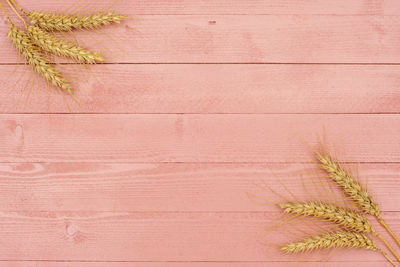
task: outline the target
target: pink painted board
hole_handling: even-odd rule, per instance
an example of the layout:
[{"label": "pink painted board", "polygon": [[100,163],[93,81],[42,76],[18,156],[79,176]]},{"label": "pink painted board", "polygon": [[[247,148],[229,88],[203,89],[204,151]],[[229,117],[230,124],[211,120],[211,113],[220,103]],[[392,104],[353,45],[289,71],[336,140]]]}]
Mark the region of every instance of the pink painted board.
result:
[{"label": "pink painted board", "polygon": [[[104,7],[116,8],[135,15],[180,14],[188,15],[193,14],[219,14],[240,15],[245,14],[249,15],[270,14],[300,14],[311,15],[315,14],[332,15],[398,15],[400,11],[400,5],[398,1],[394,0],[354,0],[350,1],[346,0],[327,1],[321,0],[271,0],[267,1],[259,0],[235,1],[223,0],[206,1],[186,0],[139,0],[135,1],[125,0],[115,0],[111,1],[101,0],[89,0],[82,4],[82,2],[77,0],[70,0],[67,5],[72,11],[83,6],[85,10],[100,9]],[[27,0],[19,0],[21,6],[28,10],[51,11],[59,11],[65,9],[66,3],[61,0],[43,0],[34,2]]]},{"label": "pink painted board", "polygon": [[[400,16],[346,16],[324,15],[259,15],[253,16],[241,15],[139,15],[132,20],[126,21],[119,26],[112,26],[104,30],[102,35],[77,33],[77,39],[90,49],[103,51],[108,63],[320,63],[373,64],[388,63],[392,64],[400,62],[400,53],[398,47],[400,32]],[[17,54],[5,34],[0,39],[0,63],[17,64]],[[0,32],[6,33],[9,27],[4,20],[0,25]]]},{"label": "pink painted board", "polygon": [[0,115],[0,126],[4,129],[0,134],[0,162],[54,162],[58,161],[75,162],[195,162],[234,162],[238,163],[249,162],[309,162],[313,160],[306,143],[313,145],[318,143],[317,137],[326,134],[328,141],[335,144],[339,152],[343,151],[341,159],[346,162],[398,162],[400,158],[400,117],[395,114],[278,114],[271,115],[261,114],[198,114],[194,115],[150,114],[91,114],[60,114],[46,115],[38,114]]},{"label": "pink painted board", "polygon": [[[400,65],[310,65],[306,64],[284,65],[253,64],[249,65],[235,64],[153,64],[135,65],[98,65],[91,68],[86,81],[78,82],[74,92],[80,104],[74,102],[65,94],[59,94],[27,73],[25,67],[19,66],[0,65],[0,83],[5,85],[0,88],[0,113],[158,113],[317,113],[400,113],[400,84],[398,76]],[[72,68],[75,75],[80,69]]]},{"label": "pink painted board", "polygon": [[[291,197],[288,190],[299,199],[308,198],[310,193],[303,189],[299,180],[315,188],[313,182],[318,180],[306,175],[314,172],[315,166],[311,164],[258,164],[244,163],[240,164],[228,163],[221,164],[213,163],[152,163],[134,163],[59,163],[0,163],[0,186],[2,190],[0,197],[0,210],[10,212],[22,210],[26,211],[35,210],[56,212],[60,210],[75,212],[93,211],[100,212],[112,211],[117,212],[164,212],[168,211],[191,212],[268,212],[277,210],[276,206],[271,204],[265,205],[264,201],[272,202],[285,201],[272,193],[264,184],[287,197]],[[382,211],[400,211],[398,203],[400,199],[400,163],[365,163],[358,167],[359,177],[368,187],[381,206]],[[319,189],[315,196],[321,199],[318,194],[324,194],[327,189]],[[328,179],[323,179],[325,188],[329,186]],[[345,166],[357,171],[357,165]],[[336,187],[331,184],[332,189]]]},{"label": "pink painted board", "polygon": [[[17,212],[4,212],[0,214],[0,222],[3,227],[0,229],[2,250],[1,261],[28,260],[110,261],[170,261],[174,262],[201,261],[232,262],[261,261],[282,261],[282,255],[277,249],[265,243],[265,239],[262,233],[271,218],[276,217],[277,213],[249,212],[133,212],[78,212],[58,211],[54,212],[42,211],[21,211]],[[334,256],[326,259],[333,262],[384,261],[383,255],[375,252],[364,250],[355,251],[337,251]],[[383,212],[383,216],[395,232],[400,231],[399,212]],[[296,261],[300,258],[285,256],[286,261]],[[315,257],[314,262],[324,258]],[[307,257],[299,260],[305,262]],[[275,241],[269,238],[268,242]],[[385,237],[388,235],[382,232]]]}]

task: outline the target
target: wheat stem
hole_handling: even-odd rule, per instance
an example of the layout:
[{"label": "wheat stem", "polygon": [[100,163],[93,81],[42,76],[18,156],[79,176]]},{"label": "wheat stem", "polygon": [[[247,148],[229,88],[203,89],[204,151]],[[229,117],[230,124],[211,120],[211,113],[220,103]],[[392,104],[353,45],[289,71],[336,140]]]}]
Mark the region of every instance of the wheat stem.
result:
[{"label": "wheat stem", "polygon": [[400,247],[400,241],[398,239],[390,229],[384,220],[380,217],[376,218],[378,219],[379,223],[383,226],[396,242]]},{"label": "wheat stem", "polygon": [[26,25],[26,21],[24,19],[15,8],[11,3],[9,0],[6,0],[8,4],[13,11],[24,24]]},{"label": "wheat stem", "polygon": [[22,13],[23,11],[22,7],[21,7],[17,4],[15,0],[10,0],[13,4],[14,6],[18,8]]},{"label": "wheat stem", "polygon": [[386,254],[388,253],[386,253],[382,250],[377,250],[381,253],[382,253],[385,258],[395,267],[400,267]]},{"label": "wheat stem", "polygon": [[12,22],[5,9],[1,1],[0,2],[0,7],[5,15],[6,18],[9,23],[11,24]]},{"label": "wheat stem", "polygon": [[400,258],[399,257],[390,245],[382,236],[375,232],[374,235],[376,236],[383,241],[386,246],[391,252],[395,257],[397,260],[398,261],[400,262]]}]

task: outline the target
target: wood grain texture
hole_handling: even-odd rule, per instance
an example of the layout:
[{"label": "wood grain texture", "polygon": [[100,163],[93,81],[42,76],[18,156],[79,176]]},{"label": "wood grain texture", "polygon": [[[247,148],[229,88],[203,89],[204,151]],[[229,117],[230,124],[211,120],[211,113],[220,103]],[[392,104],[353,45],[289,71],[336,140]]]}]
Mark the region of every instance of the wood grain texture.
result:
[{"label": "wood grain texture", "polygon": [[393,114],[333,115],[312,115],[308,114],[290,115],[138,115],[56,115],[0,115],[0,126],[4,129],[0,134],[0,162],[52,162],[56,161],[79,162],[289,162],[310,161],[310,153],[306,148],[304,140],[312,145],[316,143],[318,134],[327,133],[328,140],[338,146],[339,151],[344,151],[342,161],[363,162],[400,162],[399,116]]},{"label": "wood grain texture", "polygon": [[[98,65],[90,68],[90,73],[85,82],[79,82],[75,91],[80,103],[79,105],[71,101],[67,97],[54,92],[52,88],[47,89],[44,83],[38,83],[37,79],[26,73],[26,67],[0,66],[0,83],[4,85],[0,89],[0,112],[5,113],[158,113],[313,113],[400,113],[400,82],[398,76],[400,66],[375,65],[371,66],[360,65],[275,65],[253,64],[249,65],[235,64],[183,64],[173,65],[163,64],[135,65]],[[72,68],[71,73],[77,75],[78,69]]]},{"label": "wood grain texture", "polygon": [[[67,211],[82,212],[86,211],[107,212],[163,212],[168,211],[191,212],[233,212],[278,211],[277,207],[271,204],[267,205],[260,204],[264,201],[271,203],[284,202],[285,200],[276,196],[267,188],[261,186],[264,182],[272,189],[289,198],[293,194],[299,199],[309,198],[310,193],[304,190],[298,180],[303,179],[319,200],[318,194],[325,194],[322,187],[314,191],[315,185],[303,174],[310,173],[316,167],[312,164],[188,164],[181,163],[167,164],[145,164],[117,163],[113,164],[91,163],[22,163],[4,164],[0,165],[0,186],[2,190],[0,197],[0,211]],[[399,211],[400,191],[400,164],[362,164],[358,167],[361,180],[367,181],[368,187],[378,201],[382,211]],[[358,169],[353,164],[350,169]],[[328,188],[328,182],[324,186]]]},{"label": "wood grain texture", "polygon": [[[0,213],[0,228],[2,251],[1,260],[47,260],[98,261],[250,261],[282,261],[282,254],[264,244],[260,235],[269,219],[277,214],[265,213],[160,213],[145,212],[141,213],[113,212],[100,213],[90,212],[38,212],[30,211],[12,213],[4,212]],[[383,256],[375,252],[359,250],[355,253],[336,252],[333,261],[380,261],[384,260]],[[384,213],[383,216],[396,232],[400,231],[399,213]],[[287,261],[294,261],[293,257],[287,256]]]},{"label": "wood grain texture", "polygon": [[398,15],[400,11],[400,5],[398,1],[394,0],[354,0],[350,1],[346,0],[327,1],[319,0],[271,0],[267,1],[259,0],[237,1],[220,0],[210,1],[182,0],[154,0],[150,1],[142,0],[135,1],[123,0],[115,0],[111,1],[101,0],[90,0],[86,1],[84,6],[79,0],[71,0],[67,3],[61,0],[42,0],[34,3],[27,0],[19,0],[20,4],[25,8],[31,10],[59,11],[67,8],[73,10],[78,7],[83,7],[89,10],[101,7],[111,7],[123,10],[127,13],[136,15],[145,14],[155,15],[156,14],[227,14],[235,15],[244,14],[254,15],[263,14],[304,14],[361,15]]},{"label": "wood grain texture", "polygon": [[[252,16],[240,15],[236,16],[224,15],[141,15],[132,20],[123,22],[120,26],[112,26],[104,29],[102,35],[87,34],[83,32],[78,33],[78,39],[85,43],[88,48],[103,51],[108,62],[119,63],[353,63],[400,63],[399,39],[400,35],[400,16],[346,16],[266,15]],[[0,40],[0,64],[18,62],[16,54],[7,37],[3,36]],[[0,24],[0,32],[8,32],[8,27],[5,22]]]},{"label": "wood grain texture", "polygon": [[[48,11],[91,12],[110,8],[130,16],[131,20],[104,30],[103,34],[79,32],[68,38],[80,40],[89,49],[102,51],[107,63],[83,69],[71,64],[58,64],[75,86],[80,105],[68,101],[31,75],[23,65],[5,35],[8,30],[5,18],[0,18],[0,68],[0,266],[9,267],[87,267],[179,267],[344,266],[390,266],[381,255],[365,251],[339,252],[325,261],[285,256],[265,244],[277,242],[290,231],[270,237],[261,235],[279,214],[273,196],[289,194],[305,199],[311,195],[297,185],[312,169],[312,156],[305,143],[316,146],[318,134],[325,135],[342,161],[361,162],[359,172],[380,204],[384,217],[396,233],[400,232],[399,188],[400,170],[400,92],[399,87],[400,49],[400,2],[395,0],[268,0],[229,1],[159,0],[97,0],[81,1],[19,0],[23,8]],[[257,203],[252,194],[256,195],[273,203]],[[266,188],[260,188],[259,182],[265,182]],[[71,63],[64,60],[55,60],[59,63]],[[272,193],[268,185],[280,194]]]}]

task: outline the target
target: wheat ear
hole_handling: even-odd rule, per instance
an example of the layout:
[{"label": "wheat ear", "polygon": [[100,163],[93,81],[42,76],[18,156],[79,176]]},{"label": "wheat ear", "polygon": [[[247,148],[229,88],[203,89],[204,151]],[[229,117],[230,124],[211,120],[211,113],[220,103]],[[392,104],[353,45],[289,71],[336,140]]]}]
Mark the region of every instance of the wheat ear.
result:
[{"label": "wheat ear", "polygon": [[312,251],[318,249],[340,248],[344,247],[353,248],[359,248],[377,251],[379,251],[379,249],[371,238],[364,234],[360,233],[352,232],[339,231],[332,233],[328,233],[321,235],[317,235],[306,238],[300,241],[295,243],[291,243],[287,244],[281,248],[281,250],[290,253],[298,253]]},{"label": "wheat ear", "polygon": [[42,13],[34,11],[28,12],[23,11],[24,15],[29,18],[32,24],[41,28],[47,31],[70,31],[74,29],[93,29],[114,23],[119,23],[126,17],[119,15],[117,15],[113,12],[99,12],[95,14],[82,16],[76,15],[69,15],[49,13]]},{"label": "wheat ear", "polygon": [[380,216],[380,210],[377,204],[368,193],[358,182],[353,179],[353,177],[344,170],[334,161],[333,161],[329,155],[323,155],[316,152],[316,156],[320,163],[320,167],[326,171],[327,171],[330,176],[347,194],[354,201],[360,206],[363,211],[369,214],[376,216]]},{"label": "wheat ear", "polygon": [[71,87],[61,75],[60,72],[50,65],[48,63],[25,32],[14,25],[15,24],[10,23],[10,30],[8,35],[11,40],[13,44],[26,61],[31,65],[33,69],[47,80],[57,87],[61,88],[73,96]]},{"label": "wheat ear", "polygon": [[330,156],[326,154],[324,155],[316,152],[315,154],[320,163],[320,167],[326,171],[329,175],[343,190],[352,200],[356,202],[363,211],[368,214],[375,216],[380,223],[389,233],[395,240],[400,247],[400,242],[382,218],[380,214],[380,210],[378,205],[369,194],[367,190],[363,188],[357,181],[355,181],[351,174],[350,174],[340,167],[340,165],[333,160]]},{"label": "wheat ear", "polygon": [[281,207],[280,208],[284,209],[284,213],[288,213],[301,215],[306,216],[311,216],[325,220],[327,220],[337,224],[349,230],[357,232],[371,233],[381,239],[385,244],[398,261],[400,261],[400,259],[396,253],[387,241],[379,234],[375,230],[372,226],[368,218],[361,213],[355,210],[347,209],[330,204],[319,202],[310,201],[312,202],[298,203],[293,202],[277,204]]},{"label": "wheat ear", "polygon": [[375,243],[371,238],[366,235],[361,233],[353,232],[338,231],[333,233],[327,233],[323,235],[318,235],[309,237],[295,243],[290,243],[283,246],[281,250],[287,253],[299,253],[308,252],[319,249],[340,248],[358,248],[376,251],[382,253],[388,261],[390,261],[394,266],[398,266],[384,251],[377,247]]},{"label": "wheat ear", "polygon": [[94,63],[104,61],[104,58],[98,53],[94,53],[90,51],[84,49],[73,43],[61,40],[55,37],[36,26],[27,26],[28,34],[32,41],[43,50],[59,56],[69,57],[81,63],[85,63],[94,64]]},{"label": "wheat ear", "polygon": [[375,229],[371,225],[368,219],[362,214],[354,210],[347,209],[330,204],[319,202],[310,201],[312,202],[298,203],[291,202],[278,204],[283,210],[284,208],[284,213],[289,213],[301,215],[306,216],[311,216],[322,219],[330,221],[342,226],[349,230],[358,232],[375,233]]}]

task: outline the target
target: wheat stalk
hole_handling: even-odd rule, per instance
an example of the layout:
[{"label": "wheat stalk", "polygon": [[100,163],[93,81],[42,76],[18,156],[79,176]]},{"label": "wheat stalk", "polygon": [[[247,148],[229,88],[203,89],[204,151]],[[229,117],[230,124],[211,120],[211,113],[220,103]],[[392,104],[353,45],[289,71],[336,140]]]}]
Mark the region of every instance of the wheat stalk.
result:
[{"label": "wheat stalk", "polygon": [[317,235],[306,238],[298,242],[286,244],[280,249],[287,253],[297,253],[308,252],[319,249],[340,248],[358,248],[376,251],[382,253],[394,266],[398,266],[384,251],[377,247],[375,243],[371,238],[366,235],[361,233],[353,232],[338,231],[333,233],[328,233],[321,235]]},{"label": "wheat stalk", "polygon": [[59,56],[69,57],[81,63],[85,63],[94,64],[94,63],[104,61],[104,59],[99,53],[95,53],[86,50],[73,43],[61,40],[44,31],[36,26],[27,26],[28,34],[32,41],[43,50]]},{"label": "wheat stalk", "polygon": [[76,15],[69,15],[49,13],[44,13],[33,11],[28,12],[22,11],[24,15],[28,17],[33,25],[37,26],[47,31],[70,31],[74,29],[93,29],[114,23],[118,23],[126,17],[114,14],[114,12],[99,12],[95,14],[82,16]]},{"label": "wheat stalk", "polygon": [[312,202],[298,203],[293,202],[277,204],[283,209],[284,209],[284,213],[288,213],[297,214],[305,216],[311,216],[322,219],[330,221],[342,226],[351,231],[371,233],[376,233],[375,229],[371,225],[368,219],[364,215],[357,211],[353,210],[347,209],[330,204],[319,202],[310,201]]},{"label": "wheat stalk", "polygon": [[11,40],[13,44],[19,52],[24,58],[32,67],[35,71],[49,81],[54,85],[61,88],[67,92],[72,96],[72,91],[71,87],[61,75],[60,72],[50,65],[48,63],[34,44],[25,32],[10,22],[10,30],[8,35]]},{"label": "wheat stalk", "polygon": [[326,171],[329,175],[343,190],[352,200],[356,202],[363,211],[368,214],[375,216],[380,223],[389,233],[395,240],[400,247],[400,242],[382,218],[380,214],[380,210],[378,205],[369,194],[367,190],[360,185],[352,176],[352,175],[347,172],[327,154],[324,155],[317,152],[315,154],[320,163],[320,167]]}]

